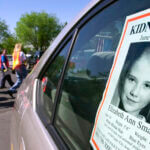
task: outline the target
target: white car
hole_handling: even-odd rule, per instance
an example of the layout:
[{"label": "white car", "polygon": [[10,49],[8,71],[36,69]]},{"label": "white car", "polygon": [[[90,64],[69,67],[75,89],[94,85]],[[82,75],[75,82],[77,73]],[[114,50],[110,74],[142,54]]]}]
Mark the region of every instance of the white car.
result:
[{"label": "white car", "polygon": [[7,55],[7,56],[9,63],[9,67],[12,68],[13,64],[13,60],[12,55]]},{"label": "white car", "polygon": [[[112,66],[115,52],[119,43],[125,22],[127,16],[146,10],[150,7],[150,0],[92,0],[79,14],[71,23],[66,26],[42,56],[38,64],[34,68],[24,81],[18,91],[14,106],[11,124],[11,150],[86,150],[99,149],[99,147],[93,148],[91,141],[92,132],[96,119],[96,114],[105,89],[110,70]],[[123,138],[120,134],[120,138],[116,138],[116,126],[119,125],[118,130],[125,132],[117,122],[111,126],[113,133],[111,134],[108,132],[109,137],[114,137],[115,141],[123,140],[126,144],[127,148],[118,145],[117,148],[110,148],[113,146],[113,142],[106,140],[106,136],[97,134],[97,138],[102,146],[101,150],[149,150],[149,149],[135,145],[133,149],[128,147],[130,143],[137,144],[136,142],[142,138],[142,131],[136,133],[132,133],[131,137],[127,136]],[[142,144],[150,140],[150,127],[147,136],[148,140],[144,140],[140,141]],[[88,51],[84,50],[90,50],[90,56],[84,57]],[[108,117],[104,113],[103,117]],[[102,129],[106,133],[108,131]]]}]

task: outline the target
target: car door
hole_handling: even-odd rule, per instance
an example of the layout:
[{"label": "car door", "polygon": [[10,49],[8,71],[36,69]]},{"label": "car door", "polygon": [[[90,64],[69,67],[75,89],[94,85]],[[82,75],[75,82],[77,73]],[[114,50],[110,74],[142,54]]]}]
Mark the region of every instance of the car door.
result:
[{"label": "car door", "polygon": [[[127,16],[146,9],[150,6],[150,2],[145,0],[141,1],[138,0],[128,1],[121,0],[117,1],[107,1],[107,0],[99,3],[79,20],[77,24],[72,29],[70,34],[64,38],[63,42],[58,45],[58,47],[48,60],[41,70],[36,80],[35,91],[34,96],[35,94],[34,110],[32,105],[28,107],[22,118],[21,127],[21,135],[24,140],[25,149],[55,149],[88,150],[92,149],[90,142],[90,138],[95,120],[96,112],[103,95],[103,91],[104,91],[115,54],[122,32],[126,16]],[[90,54],[86,55],[88,51]],[[27,127],[29,131],[26,131]],[[33,133],[31,137],[31,132]]]},{"label": "car door", "polygon": [[21,119],[19,129],[19,145],[25,149],[57,149],[51,137],[45,128],[50,123],[53,109],[54,107],[54,102],[55,92],[57,87],[58,81],[59,83],[61,73],[65,63],[72,40],[72,36],[73,32],[66,39],[57,49],[53,54],[50,59],[47,60],[45,65],[41,72],[40,71],[40,76],[42,76],[41,82],[40,83],[38,79],[34,79],[34,81],[33,86],[28,86],[28,91],[32,91],[33,93],[33,97],[32,106],[29,100],[29,92],[25,93],[27,92],[20,91],[20,96],[22,92],[22,99],[19,98],[19,101],[21,101],[21,103],[18,111],[22,111]]}]

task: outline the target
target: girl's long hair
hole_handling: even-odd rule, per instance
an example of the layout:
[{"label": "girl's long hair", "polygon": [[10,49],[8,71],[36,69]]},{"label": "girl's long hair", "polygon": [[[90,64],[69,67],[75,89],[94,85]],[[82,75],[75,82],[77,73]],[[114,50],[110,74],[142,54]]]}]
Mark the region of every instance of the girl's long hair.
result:
[{"label": "girl's long hair", "polygon": [[[143,53],[147,55],[148,56],[150,56],[150,42],[140,42],[136,43],[131,43],[124,65],[124,66],[121,73],[118,86],[118,91],[120,99],[121,99],[121,93],[122,93],[125,81],[125,79],[128,73],[131,69],[134,63],[141,57]],[[144,116],[146,118],[147,122],[150,122],[150,103],[140,111],[140,114]],[[120,100],[120,102],[119,107],[124,110],[122,103],[122,100]]]}]

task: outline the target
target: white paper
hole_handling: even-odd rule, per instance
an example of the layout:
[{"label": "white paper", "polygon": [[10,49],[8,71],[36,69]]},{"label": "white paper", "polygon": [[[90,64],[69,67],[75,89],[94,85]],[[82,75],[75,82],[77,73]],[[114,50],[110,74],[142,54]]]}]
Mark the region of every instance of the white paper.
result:
[{"label": "white paper", "polygon": [[[106,88],[103,94],[103,98],[99,107],[97,113],[93,130],[91,137],[90,142],[94,150],[150,150],[150,123],[146,121],[144,115],[138,115],[132,114],[138,111],[132,112],[132,102],[129,100],[131,104],[131,113],[125,110],[126,106],[124,103],[124,110],[120,108],[121,103],[119,99],[118,93],[124,93],[119,91],[125,88],[124,84],[120,89],[122,70],[125,70],[126,65],[131,63],[130,59],[126,59],[130,56],[132,50],[132,56],[139,53],[135,50],[134,54],[132,49],[138,45],[145,43],[150,43],[150,9],[143,11],[138,13],[127,17],[119,44],[116,53],[111,71],[107,83]],[[142,71],[143,75],[146,75],[144,82],[141,74],[141,70],[138,75],[137,73],[138,67],[134,67],[134,72],[133,70],[133,66],[137,66],[138,64],[135,65],[135,61],[132,66],[128,72],[128,79],[131,83],[136,85],[135,88],[139,88],[137,94],[141,94],[142,89],[141,84],[147,90],[149,90],[149,80],[147,79],[148,67]],[[147,100],[146,94],[141,98],[141,102],[144,98]],[[137,104],[133,104],[134,108],[139,107]],[[130,112],[130,107],[128,103],[127,107]],[[143,51],[140,56],[144,56]],[[135,72],[135,77],[131,77]],[[140,58],[136,59],[140,61]],[[124,83],[126,81],[121,81]]]}]

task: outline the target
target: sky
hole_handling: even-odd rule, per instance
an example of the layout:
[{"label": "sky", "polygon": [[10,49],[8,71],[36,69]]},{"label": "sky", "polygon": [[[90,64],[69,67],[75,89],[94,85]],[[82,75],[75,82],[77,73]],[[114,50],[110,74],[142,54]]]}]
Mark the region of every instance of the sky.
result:
[{"label": "sky", "polygon": [[32,12],[41,12],[43,11],[49,14],[55,15],[58,19],[59,19],[60,23],[70,22],[83,8],[92,0],[0,0],[0,19],[5,21],[5,22],[8,26],[8,28],[11,32],[12,34],[14,31],[15,26],[16,28],[16,22],[18,22],[22,15],[28,13],[30,14]]}]

